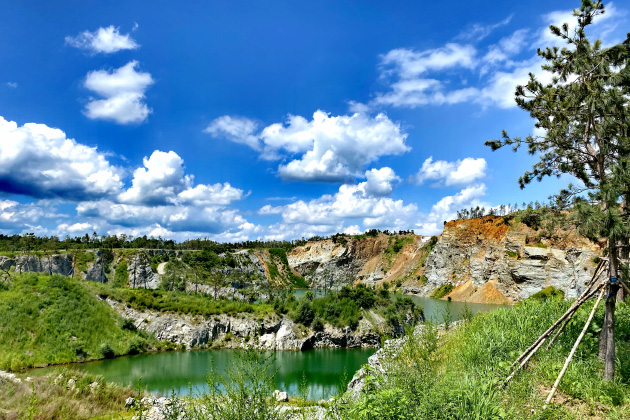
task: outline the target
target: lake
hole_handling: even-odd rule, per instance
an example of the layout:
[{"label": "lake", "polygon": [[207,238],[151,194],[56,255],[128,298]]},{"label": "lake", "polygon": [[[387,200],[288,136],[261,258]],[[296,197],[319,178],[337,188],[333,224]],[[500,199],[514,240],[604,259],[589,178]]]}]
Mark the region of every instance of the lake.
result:
[{"label": "lake", "polygon": [[[89,373],[103,376],[106,381],[126,385],[135,385],[140,377],[148,392],[159,395],[168,395],[173,388],[178,395],[189,395],[189,384],[195,389],[208,389],[205,378],[212,361],[217,371],[223,373],[234,361],[237,350],[200,350],[198,351],[183,351],[143,354],[72,365],[73,368]],[[299,385],[304,373],[308,384],[310,400],[328,399],[338,393],[338,386],[345,388],[352,377],[376,350],[372,349],[314,349],[301,352],[286,351],[264,352],[264,354],[272,357],[273,363],[271,371],[276,371],[275,388],[288,392],[290,396],[299,396]],[[50,373],[58,368],[37,369],[37,374]]]},{"label": "lake", "polygon": [[[90,373],[103,376],[106,381],[126,385],[135,385],[140,377],[148,392],[159,395],[168,395],[173,388],[178,395],[188,395],[191,385],[193,390],[207,390],[206,373],[213,361],[218,372],[222,373],[233,364],[238,350],[200,350],[142,354],[73,365],[77,369]],[[376,350],[372,349],[315,349],[301,352],[285,351],[267,352],[263,353],[273,358],[272,372],[276,371],[275,388],[286,391],[292,396],[299,396],[299,386],[303,373],[306,377],[309,391],[309,399],[314,400],[327,399],[337,394],[339,385],[345,387],[354,374]],[[447,315],[454,321],[462,318],[467,307],[472,313],[491,311],[504,305],[497,305],[451,302],[416,296],[392,294],[392,299],[399,297],[409,297],[423,309],[427,320],[441,324]],[[36,374],[50,373],[54,368],[38,369]],[[305,294],[306,289],[299,289],[294,292],[298,298]],[[318,297],[322,295],[321,291],[314,290]]]}]

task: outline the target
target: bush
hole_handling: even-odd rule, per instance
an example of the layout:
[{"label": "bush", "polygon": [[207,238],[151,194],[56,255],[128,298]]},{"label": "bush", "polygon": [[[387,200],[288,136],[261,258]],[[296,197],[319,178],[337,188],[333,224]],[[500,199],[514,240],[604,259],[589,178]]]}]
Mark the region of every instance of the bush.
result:
[{"label": "bush", "polygon": [[315,317],[311,325],[313,329],[315,332],[319,332],[324,331],[324,323],[321,318],[317,317]]},{"label": "bush", "polygon": [[106,359],[112,358],[116,356],[114,349],[108,344],[106,343],[101,346],[100,351],[101,356]]},{"label": "bush", "polygon": [[302,324],[306,326],[310,326],[315,316],[312,306],[311,302],[307,299],[303,299],[298,306],[296,315],[294,321]]},{"label": "bush", "polygon": [[450,293],[453,289],[454,287],[451,283],[447,283],[434,290],[430,297],[435,299],[439,299],[445,296]]}]

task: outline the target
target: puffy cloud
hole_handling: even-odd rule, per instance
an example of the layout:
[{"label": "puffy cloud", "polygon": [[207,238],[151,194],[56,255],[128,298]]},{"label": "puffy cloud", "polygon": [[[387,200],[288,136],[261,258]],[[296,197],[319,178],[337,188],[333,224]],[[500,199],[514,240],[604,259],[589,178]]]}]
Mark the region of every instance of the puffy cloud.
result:
[{"label": "puffy cloud", "polygon": [[121,50],[136,49],[140,46],[129,34],[121,34],[118,27],[112,25],[104,28],[102,26],[93,32],[85,31],[74,37],[68,36],[64,39],[68,45],[88,51],[94,54],[99,53],[103,53],[108,54],[117,52]]},{"label": "puffy cloud", "polygon": [[144,167],[138,168],[133,172],[132,186],[119,195],[119,200],[123,203],[131,204],[154,205],[227,206],[234,201],[242,199],[245,195],[243,191],[233,187],[228,183],[209,185],[199,184],[193,188],[193,176],[184,174],[184,161],[178,154],[172,151],[166,152],[155,150],[150,157],[142,159]]},{"label": "puffy cloud", "polygon": [[384,167],[380,169],[372,169],[365,172],[367,180],[364,188],[367,195],[378,197],[379,196],[390,196],[393,190],[394,183],[400,181],[400,179],[390,167]]},{"label": "puffy cloud", "polygon": [[71,224],[63,223],[58,226],[58,232],[65,232],[70,235],[79,235],[85,233],[91,234],[93,232],[98,228],[96,226],[88,223],[77,223]]},{"label": "puffy cloud", "polygon": [[39,225],[45,222],[49,222],[53,220],[66,217],[65,215],[57,212],[56,203],[53,201],[44,199],[33,203],[22,203],[12,200],[0,200],[0,232],[7,234],[21,233],[26,232],[36,232],[40,235],[48,234],[49,230]]},{"label": "puffy cloud", "polygon": [[467,158],[453,162],[441,161],[443,160],[433,161],[433,157],[428,157],[424,162],[418,173],[413,177],[413,181],[421,184],[428,180],[434,180],[441,184],[448,186],[469,184],[476,180],[485,176],[487,164],[484,158]]},{"label": "puffy cloud", "polygon": [[238,143],[244,144],[255,150],[261,150],[260,138],[255,133],[258,127],[257,123],[245,117],[231,116],[226,115],[217,118],[210,123],[204,131],[214,137],[225,137],[231,141]]},{"label": "puffy cloud", "polygon": [[37,197],[56,197],[73,200],[80,200],[108,196],[117,192],[122,186],[120,169],[110,165],[104,154],[99,152],[96,148],[77,143],[74,139],[69,139],[62,130],[49,127],[45,124],[27,123],[19,127],[16,122],[8,121],[0,116],[0,191]]},{"label": "puffy cloud", "polygon": [[6,87],[7,86],[14,89],[18,87],[18,83],[16,82],[12,82],[10,81],[6,83]]},{"label": "puffy cloud", "polygon": [[173,151],[165,152],[155,150],[148,159],[146,156],[143,160],[144,167],[139,168],[134,171],[131,188],[121,193],[119,197],[122,202],[137,204],[155,205],[174,204],[177,194],[190,186],[192,180],[184,175],[183,159]]},{"label": "puffy cloud", "polygon": [[267,205],[260,209],[259,214],[268,215],[280,214],[285,224],[292,224],[323,226],[342,226],[347,220],[360,220],[365,227],[371,228],[394,229],[405,229],[409,226],[417,212],[417,206],[413,204],[405,205],[402,200],[396,200],[383,196],[391,193],[392,183],[399,179],[390,168],[383,168],[366,172],[367,181],[354,185],[345,184],[340,186],[338,192],[333,195],[325,195],[307,202],[301,200],[282,206],[275,206]]},{"label": "puffy cloud", "polygon": [[404,48],[392,50],[380,57],[384,75],[394,73],[402,79],[411,79],[430,71],[441,70],[454,67],[471,68],[475,67],[475,61],[476,49],[470,45],[463,45],[456,43],[448,43],[444,47],[422,51],[416,51]]},{"label": "puffy cloud", "polygon": [[117,229],[124,228],[140,229],[147,226],[160,226],[175,232],[183,232],[190,231],[212,233],[218,233],[241,225],[247,222],[236,210],[219,206],[215,207],[205,207],[162,205],[138,205],[118,203],[106,200],[82,202],[77,205],[77,213],[79,217],[105,221],[108,224],[113,226]]},{"label": "puffy cloud", "polygon": [[429,214],[419,218],[419,222],[416,225],[420,234],[427,235],[432,235],[439,234],[443,229],[443,222],[456,218],[456,212],[464,208],[479,206],[491,207],[488,204],[482,201],[482,197],[486,195],[486,186],[483,184],[477,184],[463,189],[455,195],[444,197],[434,204]]},{"label": "puffy cloud", "polygon": [[[551,74],[541,69],[542,62],[535,52],[536,47],[557,46],[562,42],[548,30],[549,23],[560,26],[567,21],[571,33],[578,22],[572,11],[556,11],[543,16],[546,25],[536,30],[520,29],[501,39],[498,43],[489,45],[485,54],[479,57],[477,47],[455,43],[448,43],[442,47],[420,51],[409,49],[394,49],[381,57],[381,77],[387,84],[386,92],[378,92],[370,103],[371,107],[380,106],[406,107],[411,108],[428,105],[441,105],[473,102],[486,107],[491,105],[506,108],[516,107],[514,97],[516,86],[526,84],[531,72],[545,84],[551,80]],[[623,15],[611,2],[607,6],[606,13],[597,17],[589,29],[593,38],[604,39],[604,45],[619,41],[620,31],[616,31]],[[490,26],[477,25],[470,28],[457,39],[482,39],[495,28],[508,23],[510,19]],[[479,78],[477,86],[467,86],[468,78]],[[526,58],[521,56],[526,47],[530,52]],[[537,36],[534,45],[530,44],[530,38]]]},{"label": "puffy cloud", "polygon": [[123,124],[139,123],[145,121],[150,113],[152,112],[144,102],[146,89],[155,82],[150,73],[136,71],[138,62],[134,60],[119,68],[111,71],[101,70],[89,72],[83,85],[87,88],[105,98],[103,99],[91,99],[84,111],[87,118],[108,120]]},{"label": "puffy cloud", "polygon": [[205,131],[216,137],[223,136],[230,140],[249,145],[256,150],[261,150],[261,157],[265,159],[280,159],[283,155],[302,156],[279,166],[278,173],[283,179],[306,181],[344,181],[359,175],[363,167],[377,160],[382,156],[403,154],[410,149],[405,143],[406,135],[399,125],[390,120],[385,114],[379,114],[373,117],[358,112],[351,115],[332,116],[324,111],[317,110],[310,121],[303,117],[290,115],[285,124],[279,123],[272,124],[261,130],[258,134],[254,134],[255,125],[252,121],[235,117],[221,117],[211,123]]}]

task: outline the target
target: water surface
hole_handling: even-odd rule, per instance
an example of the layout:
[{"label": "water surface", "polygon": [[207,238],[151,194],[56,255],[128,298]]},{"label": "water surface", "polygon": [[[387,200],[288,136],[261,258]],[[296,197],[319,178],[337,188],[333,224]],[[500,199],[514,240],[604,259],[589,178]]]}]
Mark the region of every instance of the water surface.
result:
[{"label": "water surface", "polygon": [[[224,373],[227,367],[234,363],[237,350],[200,350],[198,351],[184,351],[144,354],[73,365],[73,368],[90,373],[103,376],[106,381],[126,385],[135,385],[140,377],[148,392],[160,395],[168,395],[173,388],[178,395],[189,395],[189,383],[195,391],[208,389],[206,382],[206,373],[210,366],[212,359],[217,372]],[[345,387],[354,374],[376,350],[373,349],[316,349],[301,352],[287,351],[263,352],[273,358],[272,371],[276,371],[274,388],[286,391],[292,396],[299,396],[299,386],[303,373],[306,377],[310,400],[327,399],[337,394],[339,385]],[[41,374],[50,372],[52,368],[39,370]]]}]

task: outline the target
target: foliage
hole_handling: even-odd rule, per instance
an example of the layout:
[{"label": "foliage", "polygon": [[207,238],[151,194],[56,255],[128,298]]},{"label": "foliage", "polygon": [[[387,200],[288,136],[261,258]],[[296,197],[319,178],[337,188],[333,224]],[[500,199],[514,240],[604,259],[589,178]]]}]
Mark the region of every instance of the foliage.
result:
[{"label": "foliage", "polygon": [[32,273],[16,276],[11,282],[8,290],[0,291],[0,370],[19,370],[29,367],[102,358],[102,347],[105,343],[118,355],[127,354],[132,343],[138,343],[144,347],[160,345],[157,341],[143,333],[122,328],[120,319],[106,303],[98,300],[87,289],[88,283],[58,275],[48,276],[38,276]]},{"label": "foliage", "polygon": [[[438,337],[436,329],[430,324],[425,324],[417,336],[407,335],[404,344],[396,355],[390,355],[383,361],[384,373],[369,370],[364,390],[356,401],[345,396],[340,398],[333,405],[333,411],[342,419],[375,419],[424,418],[439,419],[569,418],[628,418],[630,414],[630,370],[627,364],[630,360],[630,306],[621,303],[616,314],[619,318],[616,340],[619,357],[617,381],[605,383],[598,374],[603,365],[597,360],[597,327],[590,328],[581,345],[560,386],[561,399],[569,403],[553,405],[543,413],[540,408],[564,361],[592,308],[590,303],[581,308],[550,350],[541,350],[527,368],[516,376],[506,390],[500,387],[501,381],[509,374],[513,360],[549,326],[550,321],[559,317],[572,303],[557,299],[543,301],[527,300],[513,307],[477,315],[458,328]],[[599,308],[593,324],[602,325],[603,309]],[[401,401],[406,409],[401,411]]]},{"label": "foliage", "polygon": [[414,239],[415,238],[411,237],[400,236],[395,238],[395,240],[391,244],[385,251],[386,254],[396,254],[400,252],[405,245],[414,243]]},{"label": "foliage", "polygon": [[[125,400],[132,395],[132,390],[114,384],[105,382],[102,377],[96,376],[78,371],[64,369],[54,375],[46,376],[34,376],[30,382],[24,382],[17,384],[10,382],[0,385],[0,418],[7,419],[67,419],[84,420],[98,418],[117,418],[124,408]],[[75,382],[74,389],[68,389],[68,382],[72,378]]]},{"label": "foliage", "polygon": [[448,294],[453,290],[454,286],[450,283],[446,283],[439,287],[434,290],[430,296],[432,298],[436,299],[440,299]]},{"label": "foliage", "polygon": [[559,290],[552,286],[549,286],[536,293],[529,297],[529,299],[541,300],[545,300],[551,298],[564,299],[564,292],[561,290]]},{"label": "foliage", "polygon": [[194,315],[210,316],[219,314],[258,313],[265,314],[273,312],[272,305],[260,303],[258,304],[222,299],[215,300],[207,296],[176,291],[136,289],[126,289],[114,288],[96,283],[92,283],[88,285],[100,296],[104,298],[108,297],[112,299],[126,304],[136,309],[143,310],[148,309],[158,311],[189,314]]}]

